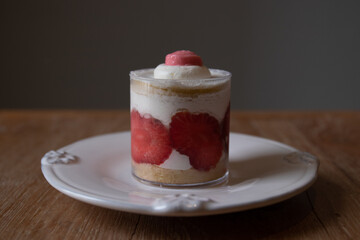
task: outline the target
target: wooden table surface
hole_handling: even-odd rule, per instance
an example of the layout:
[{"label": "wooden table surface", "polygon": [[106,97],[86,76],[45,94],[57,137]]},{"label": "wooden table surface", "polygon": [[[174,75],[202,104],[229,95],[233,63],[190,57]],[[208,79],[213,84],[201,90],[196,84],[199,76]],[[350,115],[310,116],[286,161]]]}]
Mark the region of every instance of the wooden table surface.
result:
[{"label": "wooden table surface", "polygon": [[283,202],[270,206],[242,212],[202,217],[160,217],[141,215],[105,209],[80,202],[60,193],[48,184],[41,173],[40,160],[44,153],[50,150],[59,148],[77,140],[95,135],[118,131],[129,131],[129,115],[127,111],[60,111],[0,110],[0,239],[255,239],[259,238],[274,239],[360,239],[360,112],[231,112],[231,131],[259,136],[279,141],[316,155],[320,159],[319,177],[313,186],[305,192]]}]

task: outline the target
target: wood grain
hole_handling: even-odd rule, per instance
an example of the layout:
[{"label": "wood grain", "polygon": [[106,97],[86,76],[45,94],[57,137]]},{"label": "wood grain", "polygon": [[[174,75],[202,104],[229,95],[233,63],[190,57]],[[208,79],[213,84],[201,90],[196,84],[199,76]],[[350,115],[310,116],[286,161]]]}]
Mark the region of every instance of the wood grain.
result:
[{"label": "wood grain", "polygon": [[50,186],[43,178],[40,167],[40,159],[47,151],[58,148],[80,139],[100,134],[129,130],[129,115],[127,111],[63,111],[0,110],[0,239],[256,239],[260,238],[271,239],[360,239],[360,112],[231,112],[231,130],[272,139],[285,143],[318,156],[320,160],[319,176],[315,184],[307,191],[286,201],[267,207],[236,213],[204,217],[183,218],[146,216],[110,210],[79,202],[62,194]]}]

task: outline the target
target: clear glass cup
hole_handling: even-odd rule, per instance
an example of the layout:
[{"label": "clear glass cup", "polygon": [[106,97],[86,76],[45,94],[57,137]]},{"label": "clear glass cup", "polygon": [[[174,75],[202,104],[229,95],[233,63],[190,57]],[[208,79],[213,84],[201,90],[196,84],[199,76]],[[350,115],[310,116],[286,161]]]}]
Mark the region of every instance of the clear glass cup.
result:
[{"label": "clear glass cup", "polygon": [[224,70],[210,69],[212,78],[191,80],[165,79],[154,79],[153,74],[154,69],[143,69],[130,72],[131,120],[131,137],[132,173],[135,178],[142,182],[162,186],[171,186],[175,187],[194,186],[220,183],[226,180],[228,175],[228,157],[229,135],[231,77],[231,73]]}]

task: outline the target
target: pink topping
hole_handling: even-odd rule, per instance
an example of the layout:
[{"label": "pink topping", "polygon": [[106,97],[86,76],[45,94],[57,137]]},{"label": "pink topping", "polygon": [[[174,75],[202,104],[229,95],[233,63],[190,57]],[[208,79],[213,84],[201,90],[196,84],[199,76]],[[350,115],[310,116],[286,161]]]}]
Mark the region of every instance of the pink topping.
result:
[{"label": "pink topping", "polygon": [[182,66],[187,65],[192,65],[203,66],[201,57],[190,51],[186,50],[180,50],[166,55],[165,61],[165,65],[169,65],[173,66],[178,65]]}]

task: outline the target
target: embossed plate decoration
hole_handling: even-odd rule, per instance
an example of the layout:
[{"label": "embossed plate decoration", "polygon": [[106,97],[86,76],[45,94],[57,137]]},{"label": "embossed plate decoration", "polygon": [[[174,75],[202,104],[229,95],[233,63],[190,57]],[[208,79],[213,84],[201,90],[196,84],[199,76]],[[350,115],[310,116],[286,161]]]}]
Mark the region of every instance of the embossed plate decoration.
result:
[{"label": "embossed plate decoration", "polygon": [[302,192],[312,185],[316,178],[319,164],[317,158],[308,153],[301,152],[294,148],[278,142],[257,137],[235,133],[230,133],[230,149],[229,178],[227,182],[221,185],[190,188],[165,188],[148,185],[139,182],[131,176],[130,132],[120,132],[93,137],[79,141],[55,151],[51,151],[45,154],[41,161],[42,171],[46,179],[54,188],[71,197],[90,204],[112,209],[142,214],[165,216],[195,216],[219,214],[245,210],[270,205],[292,197]]}]

